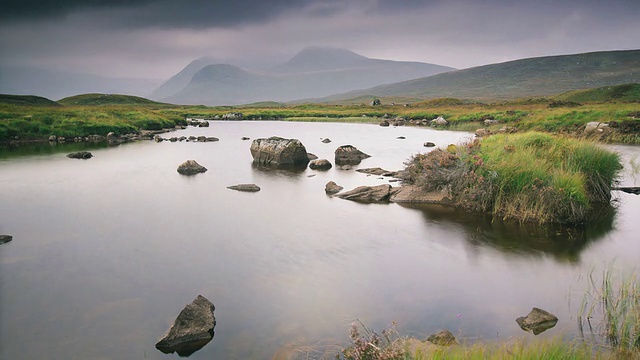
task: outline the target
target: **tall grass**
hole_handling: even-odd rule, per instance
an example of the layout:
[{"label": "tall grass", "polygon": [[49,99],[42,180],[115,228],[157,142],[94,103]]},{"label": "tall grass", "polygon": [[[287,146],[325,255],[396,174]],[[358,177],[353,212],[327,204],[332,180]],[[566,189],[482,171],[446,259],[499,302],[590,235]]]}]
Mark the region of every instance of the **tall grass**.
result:
[{"label": "tall grass", "polygon": [[589,276],[589,288],[584,297],[579,316],[579,321],[582,331],[587,328],[595,335],[603,340],[605,344],[617,350],[637,354],[640,349],[640,279],[633,273],[626,275],[621,275],[609,269],[604,271],[601,278],[596,277],[592,272]]}]

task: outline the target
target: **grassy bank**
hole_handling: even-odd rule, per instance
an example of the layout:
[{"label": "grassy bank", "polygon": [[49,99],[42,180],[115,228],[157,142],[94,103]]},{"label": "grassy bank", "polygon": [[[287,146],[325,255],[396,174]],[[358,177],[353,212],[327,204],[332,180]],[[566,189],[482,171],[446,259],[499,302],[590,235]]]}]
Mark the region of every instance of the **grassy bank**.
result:
[{"label": "grassy bank", "polygon": [[412,182],[428,191],[447,190],[453,204],[471,211],[491,213],[504,219],[514,219],[525,222],[578,224],[588,220],[592,209],[599,204],[609,203],[611,188],[621,167],[618,155],[589,142],[537,132],[495,135],[458,146],[451,146],[447,149],[437,149],[426,154],[417,154],[407,163]]}]

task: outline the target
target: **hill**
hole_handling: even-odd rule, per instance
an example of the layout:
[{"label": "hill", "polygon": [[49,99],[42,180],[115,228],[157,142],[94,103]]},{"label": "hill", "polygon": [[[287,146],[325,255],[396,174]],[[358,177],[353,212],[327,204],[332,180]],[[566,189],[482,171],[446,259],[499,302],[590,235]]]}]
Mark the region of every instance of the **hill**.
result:
[{"label": "hill", "polygon": [[60,106],[60,104],[56,102],[46,98],[38,96],[26,95],[16,95],[0,94],[0,105],[6,105],[29,106]]},{"label": "hill", "polygon": [[621,85],[600,87],[595,89],[579,90],[564,93],[554,97],[556,100],[580,103],[593,102],[640,102],[640,83],[633,83],[631,84],[625,84]]},{"label": "hill", "polygon": [[166,104],[157,102],[144,98],[135,96],[115,94],[102,94],[92,93],[90,94],[85,94],[68,97],[58,101],[59,104],[70,106],[90,106],[113,105],[166,105]]},{"label": "hill", "polygon": [[386,85],[310,100],[312,102],[334,102],[361,96],[423,98],[421,99],[449,97],[480,100],[508,100],[517,98],[550,96],[569,91],[598,87],[640,82],[640,50],[630,50],[628,51],[611,51],[525,59],[449,72],[428,77]]},{"label": "hill", "polygon": [[267,101],[285,102],[303,98],[326,96],[331,94],[432,75],[453,70],[452,68],[426,63],[392,61],[367,58],[345,49],[323,48],[306,48],[283,64],[260,72],[246,70],[230,64],[212,64],[204,66],[198,71],[194,73],[189,83],[182,90],[159,100],[181,104],[234,105],[256,102]]},{"label": "hill", "polygon": [[214,64],[218,61],[214,58],[204,57],[195,60],[188,64],[186,67],[166,81],[151,93],[150,98],[160,100],[169,97],[174,94],[185,88],[191,80],[194,74],[196,73],[206,66]]}]

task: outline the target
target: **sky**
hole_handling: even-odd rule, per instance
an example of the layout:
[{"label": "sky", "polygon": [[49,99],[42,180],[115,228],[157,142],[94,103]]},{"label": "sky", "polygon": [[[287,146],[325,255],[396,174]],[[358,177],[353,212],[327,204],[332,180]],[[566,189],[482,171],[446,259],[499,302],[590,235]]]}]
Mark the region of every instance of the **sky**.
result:
[{"label": "sky", "polygon": [[206,56],[247,68],[268,67],[287,60],[305,47],[322,46],[348,49],[368,57],[394,60],[427,62],[461,69],[524,58],[598,51],[640,49],[640,0],[373,0],[55,0],[4,0],[0,14],[0,66],[28,66],[61,71],[96,74],[101,76],[168,79],[193,60]]}]

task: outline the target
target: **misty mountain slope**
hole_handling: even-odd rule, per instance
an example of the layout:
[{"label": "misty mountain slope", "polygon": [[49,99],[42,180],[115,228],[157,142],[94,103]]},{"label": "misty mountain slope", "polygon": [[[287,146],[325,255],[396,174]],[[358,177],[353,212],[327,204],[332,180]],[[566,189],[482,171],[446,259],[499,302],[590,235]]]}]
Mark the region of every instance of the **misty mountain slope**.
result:
[{"label": "misty mountain slope", "polygon": [[90,92],[113,93],[142,96],[146,96],[162,82],[156,79],[112,78],[108,78],[94,75],[52,71],[23,67],[0,67],[0,93],[41,96],[51,99],[60,99],[66,97]]},{"label": "misty mountain slope", "polygon": [[159,99],[166,102],[183,104],[234,105],[262,101],[290,101],[303,98],[319,97],[352,90],[427,76],[453,70],[452,68],[432,64],[371,59],[345,49],[323,48],[309,48],[303,50],[285,63],[259,73],[249,71],[230,65],[214,65],[206,66],[194,74],[190,82],[181,90],[172,95]]},{"label": "misty mountain slope", "polygon": [[477,99],[494,100],[553,95],[568,91],[611,85],[640,82],[640,50],[585,53],[581,54],[532,58],[459,70],[418,79],[374,87],[367,89],[349,92],[310,101],[317,102],[339,101],[366,95],[381,97],[393,96],[398,97],[427,98],[454,97],[464,99]]},{"label": "misty mountain slope", "polygon": [[166,98],[180,91],[186,87],[196,73],[206,66],[214,64],[218,61],[214,58],[204,57],[195,60],[188,64],[186,67],[163,83],[149,95],[150,99],[158,100]]}]

